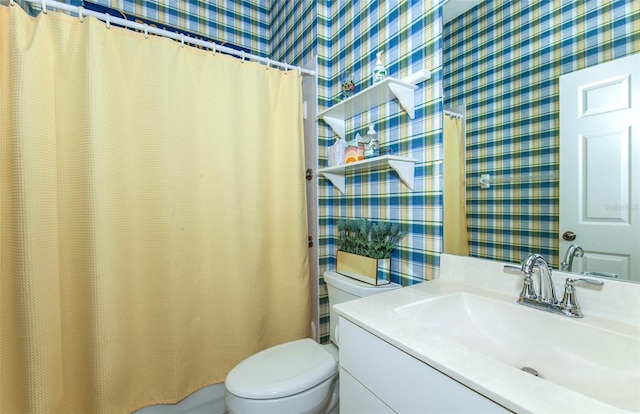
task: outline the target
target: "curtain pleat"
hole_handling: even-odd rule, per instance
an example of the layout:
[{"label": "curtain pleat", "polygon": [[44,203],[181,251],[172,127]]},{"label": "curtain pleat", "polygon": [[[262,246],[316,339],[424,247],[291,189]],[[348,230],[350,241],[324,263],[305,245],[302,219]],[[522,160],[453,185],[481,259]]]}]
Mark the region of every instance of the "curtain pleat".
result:
[{"label": "curtain pleat", "polygon": [[309,289],[300,76],[296,71],[282,72],[254,63],[187,47],[181,48],[179,42],[111,27],[91,18],[79,19],[51,11],[32,19],[17,6],[0,7],[0,227],[0,412],[41,413],[127,412],[148,404],[176,402],[202,386],[223,381],[228,371],[242,359],[266,347],[309,335]]},{"label": "curtain pleat", "polygon": [[465,194],[466,190],[465,179],[465,149],[463,131],[463,119],[444,116],[443,131],[444,168],[443,187],[443,253],[469,256],[469,250],[466,211],[466,199]]}]

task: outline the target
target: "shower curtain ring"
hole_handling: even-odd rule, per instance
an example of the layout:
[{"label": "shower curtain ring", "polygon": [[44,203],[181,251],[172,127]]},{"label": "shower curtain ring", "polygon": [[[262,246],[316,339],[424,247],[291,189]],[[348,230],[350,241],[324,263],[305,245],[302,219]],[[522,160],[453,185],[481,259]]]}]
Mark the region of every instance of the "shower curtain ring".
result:
[{"label": "shower curtain ring", "polygon": [[106,19],[106,28],[109,29],[110,29],[110,16],[107,12],[105,15]]},{"label": "shower curtain ring", "polygon": [[184,47],[184,33],[181,33],[181,47]]},{"label": "shower curtain ring", "polygon": [[268,58],[266,58],[266,69],[268,70],[270,66],[270,59]]},{"label": "shower curtain ring", "polygon": [[148,39],[148,28],[149,28],[148,24],[145,23],[144,26],[144,35],[145,39]]},{"label": "shower curtain ring", "polygon": [[15,5],[15,1],[14,0],[10,0],[10,5],[13,6]]},{"label": "shower curtain ring", "polygon": [[284,61],[285,66],[284,64],[285,67],[284,72],[287,73],[288,71],[288,69],[289,65],[285,62]]},{"label": "shower curtain ring", "polygon": [[212,43],[212,55],[214,55],[215,57],[216,51],[216,44],[214,43]]},{"label": "shower curtain ring", "polygon": [[241,51],[242,63],[244,63],[245,59],[245,52],[243,51]]},{"label": "shower curtain ring", "polygon": [[79,6],[78,9],[78,17],[81,23],[82,23],[84,18],[83,11],[84,10],[83,6]]},{"label": "shower curtain ring", "polygon": [[47,14],[48,11],[47,10],[46,0],[42,0],[42,12],[45,14]]}]

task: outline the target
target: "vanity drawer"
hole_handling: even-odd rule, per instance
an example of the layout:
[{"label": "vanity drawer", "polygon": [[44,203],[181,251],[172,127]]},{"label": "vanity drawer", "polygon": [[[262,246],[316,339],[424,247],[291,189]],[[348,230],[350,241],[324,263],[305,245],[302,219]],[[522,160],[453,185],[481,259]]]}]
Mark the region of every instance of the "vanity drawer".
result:
[{"label": "vanity drawer", "polygon": [[[509,412],[497,404],[395,347],[340,316],[339,326],[340,334],[339,350],[340,354],[340,366],[393,410],[400,413],[430,413],[463,412],[486,413]],[[349,414],[346,406],[343,414]],[[340,399],[349,398],[342,394]]]},{"label": "vanity drawer", "polygon": [[395,412],[346,371],[340,368],[340,409],[342,414],[394,414]]}]

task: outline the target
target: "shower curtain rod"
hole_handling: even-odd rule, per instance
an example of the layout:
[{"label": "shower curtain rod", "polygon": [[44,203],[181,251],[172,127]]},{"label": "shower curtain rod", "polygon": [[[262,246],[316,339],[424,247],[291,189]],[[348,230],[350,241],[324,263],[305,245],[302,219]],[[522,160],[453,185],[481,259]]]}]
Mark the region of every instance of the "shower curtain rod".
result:
[{"label": "shower curtain rod", "polygon": [[461,118],[465,117],[463,115],[456,112],[454,112],[450,110],[444,110],[444,114],[451,117],[452,118]]},{"label": "shower curtain rod", "polygon": [[[101,13],[90,10],[86,10],[81,6],[74,6],[53,0],[25,0],[30,3],[40,4],[42,8],[42,12],[46,14],[48,7],[75,13],[79,18],[81,22],[86,15],[92,16],[106,23],[108,29],[112,23],[114,23],[129,28],[138,30],[144,33],[146,39],[149,33],[173,39],[182,43],[182,44],[189,43],[201,46],[212,50],[214,54],[218,51],[233,55],[243,60],[248,59],[260,62],[270,66],[282,68],[286,71],[290,69],[294,70],[298,70],[301,74],[315,76],[317,72],[291,65],[241,51],[237,50],[210,42],[161,29],[113,16],[106,13]],[[10,6],[15,6],[15,0],[10,0]]]}]

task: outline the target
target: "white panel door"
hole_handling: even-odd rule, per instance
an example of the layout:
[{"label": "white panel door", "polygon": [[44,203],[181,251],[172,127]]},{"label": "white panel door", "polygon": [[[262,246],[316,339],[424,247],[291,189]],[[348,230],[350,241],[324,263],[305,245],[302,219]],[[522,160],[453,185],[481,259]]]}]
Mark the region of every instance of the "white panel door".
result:
[{"label": "white panel door", "polygon": [[[580,244],[585,253],[583,258],[574,260],[573,271],[608,272],[617,274],[622,279],[640,280],[640,53],[560,76],[560,255],[561,261],[570,243]],[[566,231],[575,233],[575,240],[569,241],[562,238]]]}]

